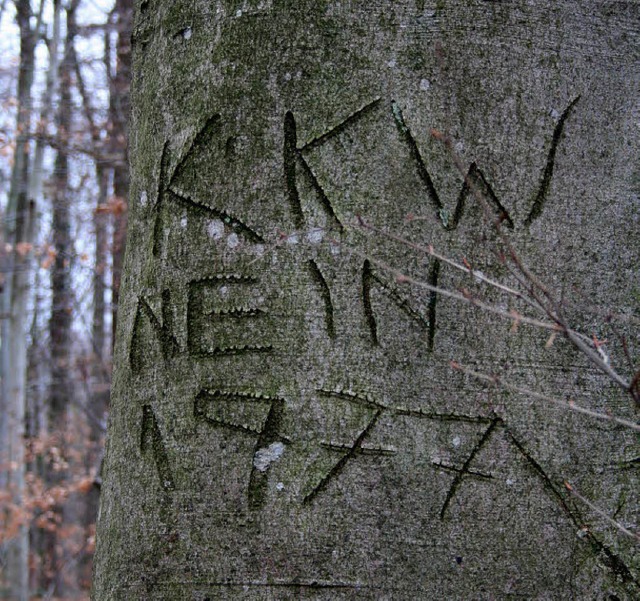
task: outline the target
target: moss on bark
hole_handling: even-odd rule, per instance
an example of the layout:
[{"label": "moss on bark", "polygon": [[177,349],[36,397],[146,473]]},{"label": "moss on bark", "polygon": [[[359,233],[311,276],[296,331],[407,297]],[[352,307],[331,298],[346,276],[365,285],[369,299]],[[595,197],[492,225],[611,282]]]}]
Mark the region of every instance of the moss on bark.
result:
[{"label": "moss on bark", "polygon": [[[639,591],[634,547],[565,495],[563,479],[583,483],[592,500],[610,514],[638,483],[636,472],[610,470],[611,461],[631,460],[638,449],[632,435],[478,384],[449,369],[451,358],[491,372],[507,370],[512,381],[543,391],[585,396],[595,409],[602,403],[631,418],[631,407],[566,344],[545,348],[546,335],[523,327],[515,335],[501,319],[407,286],[386,268],[451,289],[470,285],[469,278],[385,237],[364,232],[358,221],[472,261],[474,268],[496,277],[506,277],[494,254],[496,239],[471,198],[457,211],[465,192],[450,155],[429,133],[432,127],[451,136],[496,209],[513,226],[512,241],[556,289],[579,282],[603,304],[624,309],[638,303],[620,286],[612,288],[620,260],[637,265],[633,223],[637,210],[629,186],[638,134],[626,131],[639,83],[632,32],[640,22],[639,11],[621,6],[615,15],[572,3],[398,2],[157,2],[145,2],[137,13],[131,149],[132,203],[93,599],[221,599],[543,598],[631,598]],[[533,219],[531,201],[543,186],[545,201]],[[631,519],[635,510],[627,500],[618,507],[618,518]],[[578,324],[588,331],[594,324],[578,314]],[[499,293],[488,291],[487,300],[505,303]],[[615,230],[616,246],[605,240]]]}]

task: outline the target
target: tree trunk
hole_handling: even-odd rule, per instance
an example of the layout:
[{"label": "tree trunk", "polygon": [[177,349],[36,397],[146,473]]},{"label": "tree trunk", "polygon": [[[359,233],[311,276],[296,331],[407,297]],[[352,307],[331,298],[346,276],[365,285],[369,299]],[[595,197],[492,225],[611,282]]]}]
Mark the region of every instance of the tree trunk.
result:
[{"label": "tree trunk", "polygon": [[129,194],[129,171],[127,163],[128,121],[130,109],[131,55],[131,37],[133,14],[133,0],[116,0],[114,11],[116,16],[118,34],[116,47],[117,61],[116,73],[111,87],[110,98],[110,118],[112,130],[113,153],[122,157],[123,161],[114,166],[113,177],[114,194],[116,201],[114,208],[112,255],[112,344],[115,339],[122,273],[125,251],[125,244],[127,225],[127,209]]},{"label": "tree trunk", "polygon": [[[640,593],[634,522],[637,517],[638,455],[631,384],[617,388],[603,372],[626,367],[602,317],[593,306],[624,316],[638,310],[632,282],[637,264],[637,176],[640,7],[631,3],[428,1],[345,2],[197,1],[185,5],[157,0],[140,2],[135,22],[131,136],[131,207],[116,349],[114,383],[95,565],[94,601],[134,599],[468,599],[475,598],[632,599]],[[594,340],[576,350],[566,319]],[[619,334],[628,338],[630,322],[611,317]],[[485,283],[488,277],[519,290],[518,295]],[[524,264],[545,280],[544,290]]]},{"label": "tree trunk", "polygon": [[70,369],[71,365],[71,326],[73,301],[71,281],[71,261],[73,254],[73,245],[71,237],[71,203],[69,185],[69,139],[71,135],[72,101],[71,89],[72,83],[73,56],[72,51],[75,28],[72,6],[67,13],[67,32],[64,55],[60,64],[60,101],[58,109],[57,122],[59,145],[54,163],[53,184],[52,230],[53,246],[55,257],[51,270],[52,311],[49,324],[52,364],[50,406],[50,431],[64,437],[66,430],[67,414],[71,393]]},{"label": "tree trunk", "polygon": [[35,217],[35,202],[29,195],[29,139],[32,111],[31,95],[37,34],[30,27],[31,9],[28,0],[16,1],[17,20],[20,31],[20,64],[18,77],[16,139],[11,184],[6,213],[5,240],[8,244],[4,278],[2,285],[2,311],[6,318],[2,322],[1,366],[2,380],[2,404],[0,411],[0,488],[9,492],[13,510],[3,514],[3,529],[10,539],[7,544],[4,571],[11,599],[28,601],[28,526],[22,514],[25,489],[25,451],[24,447],[26,396],[28,303],[30,296],[33,230]]},{"label": "tree trunk", "polygon": [[[60,485],[68,475],[69,448],[70,424],[69,408],[73,397],[71,330],[72,323],[73,295],[71,276],[71,263],[74,252],[71,234],[71,208],[69,140],[72,134],[72,96],[73,46],[76,33],[75,12],[80,0],[73,0],[66,10],[66,33],[64,51],[59,70],[60,96],[57,117],[57,135],[59,144],[54,163],[52,217],[52,234],[55,256],[51,271],[51,315],[49,323],[49,334],[51,358],[51,380],[49,400],[49,431],[59,450],[59,455],[52,453],[46,481],[49,486]],[[52,508],[59,516],[58,528],[47,533],[47,558],[51,563],[45,576],[47,588],[52,587],[60,595],[64,595],[67,589],[65,570],[67,561],[65,539],[61,534],[66,524],[67,508],[59,506]]]}]

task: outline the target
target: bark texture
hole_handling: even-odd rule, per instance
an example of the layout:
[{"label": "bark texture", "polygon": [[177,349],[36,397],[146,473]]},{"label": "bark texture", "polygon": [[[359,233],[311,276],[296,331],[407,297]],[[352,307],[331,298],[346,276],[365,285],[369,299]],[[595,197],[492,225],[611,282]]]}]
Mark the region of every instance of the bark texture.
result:
[{"label": "bark texture", "polygon": [[[333,1],[236,0],[183,2],[148,0],[136,4],[131,135],[131,208],[115,359],[116,367],[95,569],[94,600],[155,599],[632,599],[640,593],[637,545],[566,493],[562,481],[569,480],[608,515],[630,526],[637,517],[637,443],[633,432],[475,382],[449,368],[451,358],[562,398],[579,398],[590,408],[635,420],[633,405],[561,339],[547,349],[548,333],[520,326],[398,281],[388,265],[415,279],[451,289],[474,286],[473,278],[417,251],[361,229],[359,221],[472,262],[476,270],[510,281],[494,253],[496,241],[445,147],[429,134],[431,127],[448,134],[525,259],[555,290],[585,290],[589,301],[627,313],[638,311],[637,268],[640,7],[631,2]],[[582,313],[570,316],[590,335],[600,318]],[[510,307],[498,293],[482,291],[487,300]]]}]

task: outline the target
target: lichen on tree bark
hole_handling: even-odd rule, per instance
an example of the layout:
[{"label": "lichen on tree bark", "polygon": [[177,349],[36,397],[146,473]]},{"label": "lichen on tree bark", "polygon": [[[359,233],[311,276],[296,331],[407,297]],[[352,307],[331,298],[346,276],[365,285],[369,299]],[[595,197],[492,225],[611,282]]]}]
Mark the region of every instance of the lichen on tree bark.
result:
[{"label": "lichen on tree bark", "polygon": [[[633,435],[472,381],[449,368],[453,358],[540,389],[584,396],[596,408],[602,399],[632,420],[632,408],[567,345],[544,346],[548,335],[522,327],[515,333],[497,317],[407,286],[396,272],[454,290],[469,285],[469,274],[459,275],[437,260],[358,227],[359,222],[473,262],[474,270],[509,279],[493,252],[497,241],[444,147],[428,133],[434,128],[456,139],[456,153],[469,158],[467,180],[480,189],[527,261],[555,287],[579,284],[605,305],[637,310],[621,286],[614,289],[620,259],[637,266],[632,222],[638,195],[631,164],[639,133],[628,128],[635,102],[638,10],[632,7],[582,9],[574,3],[362,2],[143,2],[136,13],[131,158],[131,216],[119,317],[115,377],[94,583],[94,599],[332,599],[528,597],[632,598],[640,586],[633,543],[620,539],[569,498],[561,483],[569,478],[620,519],[632,519],[636,508],[623,500],[637,485],[636,471],[609,468],[638,454]],[[608,228],[616,229],[618,247],[604,242]]]}]

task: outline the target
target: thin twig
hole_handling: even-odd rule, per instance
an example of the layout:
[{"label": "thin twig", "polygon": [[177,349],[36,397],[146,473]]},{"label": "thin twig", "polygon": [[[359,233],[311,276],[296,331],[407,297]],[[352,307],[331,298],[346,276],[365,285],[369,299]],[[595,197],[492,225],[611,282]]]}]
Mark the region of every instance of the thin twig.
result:
[{"label": "thin twig", "polygon": [[640,542],[640,535],[629,530],[621,524],[609,516],[590,501],[575,490],[574,486],[565,480],[564,485],[571,495],[572,495],[588,506],[592,510],[604,519],[610,524],[628,536],[635,539],[636,541]]},{"label": "thin twig", "polygon": [[[586,344],[583,337],[573,330],[562,315],[561,306],[550,291],[524,263],[501,226],[501,221],[497,219],[492,219],[490,207],[482,192],[465,170],[462,161],[455,151],[451,138],[435,130],[431,130],[432,136],[445,145],[456,167],[463,177],[465,182],[480,205],[488,222],[493,224],[496,232],[509,252],[509,256],[527,283],[530,296],[539,304],[544,307],[548,317],[552,319],[568,340],[601,371],[636,400],[634,393],[629,382],[621,376],[595,351]],[[542,300],[541,296],[547,300],[549,305],[545,307],[546,303]]]},{"label": "thin twig", "polygon": [[572,401],[564,401],[560,399],[525,388],[519,387],[505,382],[499,377],[480,372],[475,371],[452,360],[451,367],[477,379],[500,387],[507,390],[525,395],[541,400],[552,403],[562,408],[589,416],[593,418],[611,422],[640,432],[640,424],[621,418],[610,415],[597,412],[583,407],[576,404]]},{"label": "thin twig", "polygon": [[426,247],[412,242],[402,237],[380,229],[367,223],[360,217],[358,221],[355,225],[381,235],[415,250],[427,254],[456,269],[471,275],[476,279],[516,297],[526,302],[531,302],[521,292],[485,276],[482,272],[473,269],[457,262],[436,251],[432,245]]},{"label": "thin twig", "polygon": [[568,328],[563,328],[566,336],[591,362],[607,375],[627,393],[630,391],[630,383],[616,372],[608,363],[601,358],[599,354],[587,346],[581,337],[577,335],[574,331]]},{"label": "thin twig", "polygon": [[370,258],[367,254],[351,249],[353,253],[370,259],[369,261],[393,275],[398,283],[407,283],[439,294],[445,297],[452,298],[515,322],[526,324],[557,332],[561,331],[557,324],[529,317],[521,314],[514,310],[508,311],[482,301],[472,296],[468,291],[456,292],[415,279],[379,260]]}]

